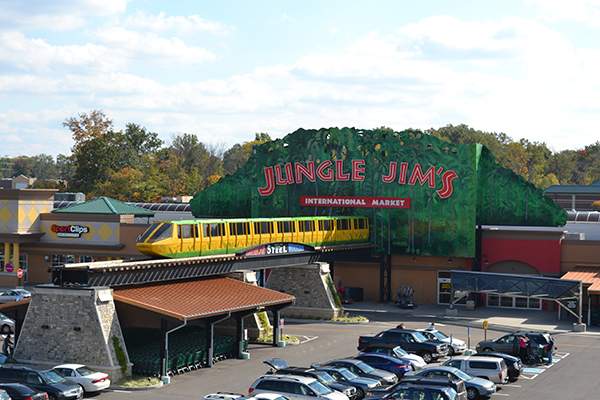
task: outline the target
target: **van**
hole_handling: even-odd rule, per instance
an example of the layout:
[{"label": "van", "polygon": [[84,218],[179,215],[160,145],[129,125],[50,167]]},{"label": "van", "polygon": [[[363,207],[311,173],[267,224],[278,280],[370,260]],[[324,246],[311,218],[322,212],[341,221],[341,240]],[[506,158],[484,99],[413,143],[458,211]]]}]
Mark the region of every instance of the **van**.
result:
[{"label": "van", "polygon": [[468,356],[460,356],[445,362],[443,365],[459,369],[469,375],[489,380],[497,384],[508,382],[508,372],[506,364],[502,358],[494,357]]}]

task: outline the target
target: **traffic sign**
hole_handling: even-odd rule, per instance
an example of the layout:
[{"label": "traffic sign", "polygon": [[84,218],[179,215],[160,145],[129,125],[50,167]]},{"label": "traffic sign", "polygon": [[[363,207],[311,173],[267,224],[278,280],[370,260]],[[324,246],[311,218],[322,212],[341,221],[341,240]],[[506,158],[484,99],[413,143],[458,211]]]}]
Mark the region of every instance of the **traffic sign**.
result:
[{"label": "traffic sign", "polygon": [[13,272],[13,268],[12,264],[9,263],[5,265],[5,268],[6,272]]},{"label": "traffic sign", "polygon": [[487,330],[488,328],[488,322],[486,319],[483,323],[483,329]]},{"label": "traffic sign", "polygon": [[20,278],[23,276],[23,270],[19,268],[17,272],[17,277]]}]

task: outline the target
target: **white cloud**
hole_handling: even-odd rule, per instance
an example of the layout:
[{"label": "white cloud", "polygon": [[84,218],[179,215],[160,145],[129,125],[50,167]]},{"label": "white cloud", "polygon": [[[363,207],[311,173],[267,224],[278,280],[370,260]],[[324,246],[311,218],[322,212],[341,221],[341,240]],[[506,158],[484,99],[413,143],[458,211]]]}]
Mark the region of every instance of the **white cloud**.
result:
[{"label": "white cloud", "polygon": [[340,30],[338,29],[340,28],[334,27],[330,27],[329,29],[331,34],[333,35],[338,34]]},{"label": "white cloud", "polygon": [[125,12],[127,4],[132,0],[67,0],[59,1],[37,0],[28,0],[25,5],[22,1],[6,0],[0,0],[0,29],[26,28],[31,29],[48,29],[54,31],[65,31],[78,29],[86,25],[86,18],[95,17],[104,17]]},{"label": "white cloud", "polygon": [[166,13],[161,12],[157,15],[149,15],[139,10],[135,15],[128,16],[120,25],[118,21],[112,21],[123,27],[138,30],[156,32],[175,31],[183,34],[187,34],[195,32],[206,32],[218,35],[228,35],[235,31],[235,27],[204,19],[197,14],[188,16],[166,16]]},{"label": "white cloud", "polygon": [[181,39],[174,37],[169,39],[161,37],[151,32],[141,33],[129,30],[119,27],[108,27],[100,29],[94,33],[95,40],[105,46],[127,52],[130,58],[135,58],[141,61],[150,61],[155,64],[172,67],[177,69],[202,64],[206,62],[215,60],[216,56],[211,52],[205,49],[198,47],[186,45]]},{"label": "white cloud", "polygon": [[279,19],[278,22],[291,22],[295,23],[296,21],[293,17],[289,16],[288,15],[284,13]]},{"label": "white cloud", "polygon": [[0,31],[0,65],[9,66],[14,69],[42,73],[64,72],[64,69],[103,72],[124,68],[124,53],[89,43],[83,46],[72,45],[68,46],[54,46],[41,39],[34,39],[26,38],[22,33],[14,31]]},{"label": "white cloud", "polygon": [[540,12],[540,17],[552,22],[560,20],[569,20],[586,23],[592,29],[600,29],[600,0],[571,0],[567,1],[561,0],[526,0],[525,3],[529,5],[533,5],[537,6]]}]

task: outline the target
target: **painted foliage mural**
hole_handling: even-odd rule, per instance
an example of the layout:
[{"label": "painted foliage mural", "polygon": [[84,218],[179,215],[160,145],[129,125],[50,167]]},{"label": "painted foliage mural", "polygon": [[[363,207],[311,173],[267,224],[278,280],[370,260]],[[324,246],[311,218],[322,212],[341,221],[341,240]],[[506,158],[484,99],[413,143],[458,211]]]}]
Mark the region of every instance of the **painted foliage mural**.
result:
[{"label": "painted foliage mural", "polygon": [[491,153],[481,145],[454,145],[416,130],[396,132],[384,130],[360,130],[353,128],[315,130],[300,129],[282,138],[257,146],[246,165],[198,194],[190,203],[195,217],[211,216],[240,217],[321,216],[350,215],[369,217],[371,241],[378,245],[378,251],[392,254],[473,257],[475,252],[475,229],[477,224],[501,224],[560,225],[566,223],[566,213],[543,194],[512,172],[497,165]]}]

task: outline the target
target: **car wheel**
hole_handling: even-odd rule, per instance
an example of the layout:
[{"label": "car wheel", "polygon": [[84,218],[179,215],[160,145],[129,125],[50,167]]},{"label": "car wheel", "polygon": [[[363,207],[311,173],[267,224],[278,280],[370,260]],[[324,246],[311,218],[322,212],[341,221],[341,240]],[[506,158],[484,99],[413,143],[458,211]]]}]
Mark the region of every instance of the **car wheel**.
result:
[{"label": "car wheel", "polygon": [[482,349],[482,352],[492,352],[493,350],[493,349],[489,347],[486,347]]},{"label": "car wheel", "polygon": [[9,325],[6,324],[2,325],[1,330],[1,331],[3,334],[7,334],[11,332],[11,329]]},{"label": "car wheel", "polygon": [[453,347],[451,346],[449,346],[449,355],[452,356],[456,355],[456,353]]},{"label": "car wheel", "polygon": [[472,400],[478,397],[479,393],[478,392],[475,388],[467,388],[467,396],[469,400]]},{"label": "car wheel", "polygon": [[365,396],[365,392],[362,388],[358,387],[356,389],[357,395],[357,399],[363,399]]},{"label": "car wheel", "polygon": [[48,399],[51,400],[57,400],[57,396],[55,394],[49,393],[48,394]]},{"label": "car wheel", "polygon": [[85,389],[82,385],[78,385],[80,388],[81,386],[82,392],[84,395],[86,393]]},{"label": "car wheel", "polygon": [[425,351],[420,354],[420,355],[426,363],[429,363],[433,361],[432,353],[428,351]]}]

